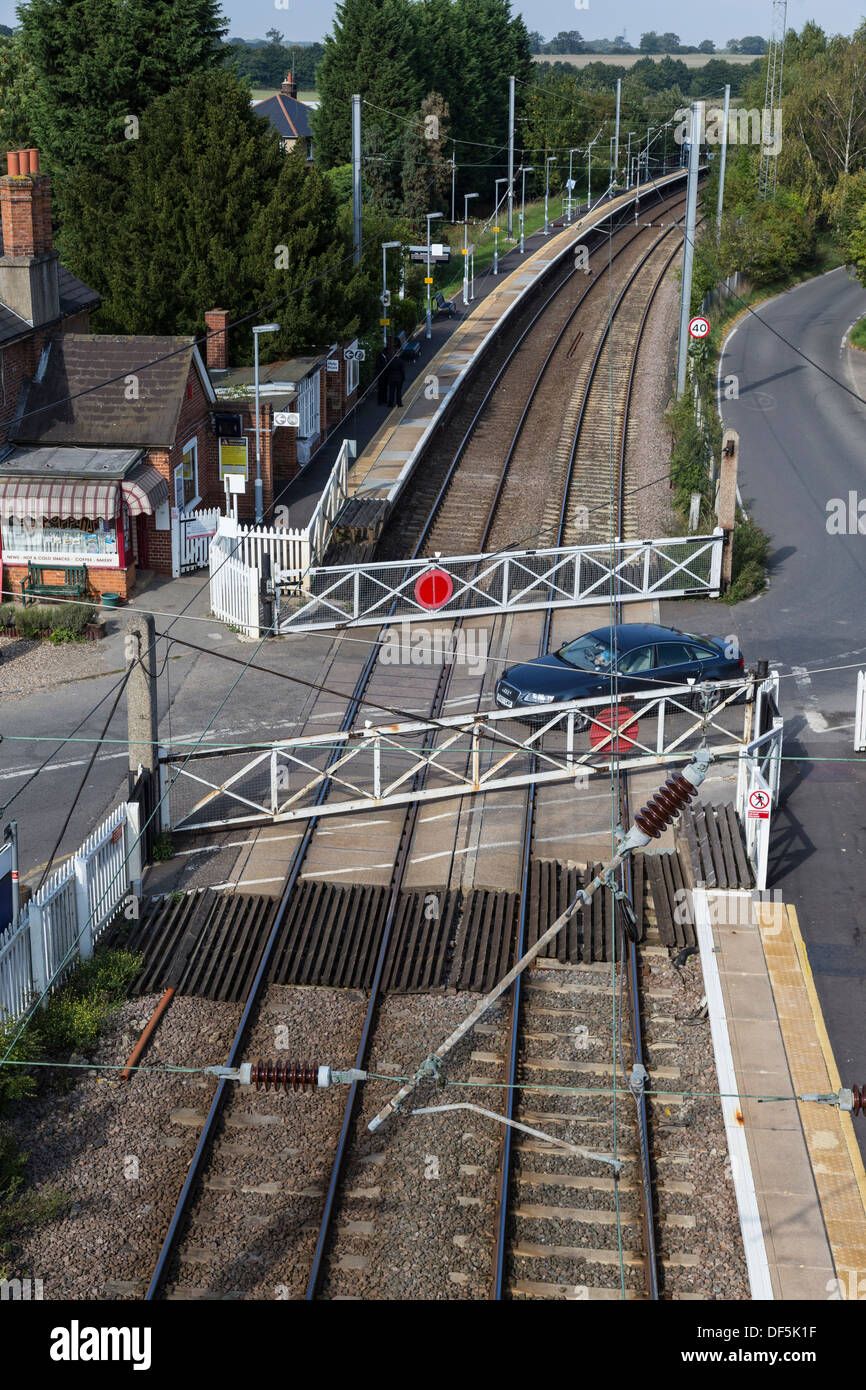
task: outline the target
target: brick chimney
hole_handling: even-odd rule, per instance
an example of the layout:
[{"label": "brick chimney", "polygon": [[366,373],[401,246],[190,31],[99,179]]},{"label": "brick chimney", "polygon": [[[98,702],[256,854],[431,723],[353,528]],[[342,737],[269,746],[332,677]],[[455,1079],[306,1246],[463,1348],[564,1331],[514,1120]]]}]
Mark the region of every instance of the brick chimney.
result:
[{"label": "brick chimney", "polygon": [[205,320],[208,336],[206,344],[206,363],[209,371],[223,371],[228,369],[228,342],[229,312],[221,308],[215,308],[205,313]]},{"label": "brick chimney", "polygon": [[287,96],[293,99],[297,99],[297,82],[294,78],[293,73],[289,72],[286,79],[281,85],[280,91],[282,95]]},{"label": "brick chimney", "polygon": [[50,178],[39,171],[38,149],[7,152],[8,172],[0,181],[0,221],[2,225],[3,253],[0,257],[0,301],[35,326],[55,320],[59,315],[58,257],[52,242]]}]

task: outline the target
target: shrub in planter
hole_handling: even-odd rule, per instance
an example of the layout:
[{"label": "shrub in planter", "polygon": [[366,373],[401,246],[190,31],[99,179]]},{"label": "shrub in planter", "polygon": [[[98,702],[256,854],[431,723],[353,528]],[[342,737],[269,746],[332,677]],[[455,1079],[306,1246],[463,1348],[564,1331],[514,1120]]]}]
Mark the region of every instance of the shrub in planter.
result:
[{"label": "shrub in planter", "polygon": [[22,637],[27,640],[44,638],[56,622],[55,614],[50,608],[39,606],[29,606],[21,609],[16,619],[16,625]]}]

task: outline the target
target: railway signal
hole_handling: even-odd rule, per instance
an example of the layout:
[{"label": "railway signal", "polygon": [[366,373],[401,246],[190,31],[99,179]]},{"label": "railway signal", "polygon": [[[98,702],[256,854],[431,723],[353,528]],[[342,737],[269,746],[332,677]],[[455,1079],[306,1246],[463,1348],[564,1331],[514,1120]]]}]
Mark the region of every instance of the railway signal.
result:
[{"label": "railway signal", "polygon": [[436,610],[444,606],[449,600],[453,594],[454,586],[450,575],[444,570],[436,568],[426,572],[419,577],[414,587],[414,595],[419,604],[428,611]]}]

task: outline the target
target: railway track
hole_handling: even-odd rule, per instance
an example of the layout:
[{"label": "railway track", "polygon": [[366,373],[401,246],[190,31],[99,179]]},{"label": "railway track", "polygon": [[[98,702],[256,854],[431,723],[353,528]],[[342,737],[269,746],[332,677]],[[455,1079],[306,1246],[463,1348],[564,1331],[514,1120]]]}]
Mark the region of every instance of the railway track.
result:
[{"label": "railway track", "polygon": [[[281,1232],[299,1250],[313,1246],[304,1297],[318,1297],[332,1275],[328,1265],[332,1224],[339,1218],[342,1232],[370,1235],[376,1221],[367,1215],[347,1217],[339,1202],[358,1201],[367,1188],[344,1185],[350,1140],[358,1128],[359,1087],[351,1086],[344,1107],[339,1091],[315,1098],[314,1106],[326,1122],[324,1138],[313,1124],[315,1155],[307,1184],[288,1186],[277,1177],[265,1178],[251,1190],[218,1169],[239,1155],[232,1149],[232,1129],[255,1135],[279,1124],[286,1130],[285,1098],[231,1088],[219,1083],[146,1296],[152,1299],[167,1290],[170,1297],[240,1297],[265,1257],[251,1238],[243,1257],[234,1248],[227,1263],[212,1246],[209,1259],[196,1258],[207,1246],[206,1236],[215,1202],[221,1206],[220,1230]],[[317,822],[311,821],[296,849],[268,942],[254,980],[228,1061],[230,1067],[250,1057],[260,1047],[265,1054],[273,1052],[274,1013],[291,1013],[287,998],[263,988],[286,906],[301,876],[314,872]],[[365,1066],[380,1011],[379,990],[418,820],[418,805],[390,818],[384,835],[394,855],[388,886],[390,902],[369,996],[348,1029],[358,1040],[353,1065]],[[524,406],[512,430],[512,443],[496,477],[487,478],[487,506],[474,508],[470,519],[461,521],[463,538],[474,528],[476,538],[467,550],[483,550],[498,522],[503,490],[525,422],[528,406]],[[366,701],[393,702],[393,672],[378,665],[374,645],[359,674],[341,726],[348,729],[363,715]],[[416,541],[414,554],[433,544],[434,530],[446,516],[444,506],[485,407],[479,407],[442,480],[428,479],[427,492],[436,487],[426,523]],[[437,671],[422,672],[410,696],[435,719],[445,707],[455,669],[446,664]],[[577,309],[574,305],[550,341],[550,329],[546,334],[546,354],[529,399],[534,394]],[[322,1039],[326,1059],[345,1065],[349,1058],[332,1058],[333,1035]],[[269,1198],[269,1211],[249,1211],[252,1195]],[[486,472],[482,450],[473,461],[478,481]],[[363,1105],[376,1103],[374,1082],[367,1084]],[[356,1160],[377,1166],[376,1152],[362,1152]],[[645,255],[631,271],[630,285],[648,261]],[[479,679],[470,697],[480,702],[485,684]],[[331,1297],[353,1296],[336,1287],[326,1286]],[[336,1153],[329,1173],[322,1153]],[[286,1144],[274,1150],[278,1158],[293,1148]],[[229,1203],[237,1205],[237,1219],[225,1212]],[[298,1296],[297,1276],[289,1293],[275,1296]],[[483,1171],[484,1165],[469,1163],[460,1167]],[[497,382],[484,394],[486,403],[497,388]],[[516,1037],[513,1014],[508,1024],[510,1035]],[[570,493],[565,489],[562,506],[564,515]],[[503,418],[514,419],[511,405]],[[498,1026],[494,1016],[486,1027]],[[466,1289],[462,1296],[479,1296]],[[531,822],[526,843],[531,845]]]}]

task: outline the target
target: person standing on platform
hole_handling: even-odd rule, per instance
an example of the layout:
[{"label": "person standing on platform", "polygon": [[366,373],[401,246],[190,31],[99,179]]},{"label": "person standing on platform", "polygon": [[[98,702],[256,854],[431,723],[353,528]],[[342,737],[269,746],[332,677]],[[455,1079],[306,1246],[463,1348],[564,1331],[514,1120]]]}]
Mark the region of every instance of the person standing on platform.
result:
[{"label": "person standing on platform", "polygon": [[388,394],[388,406],[402,406],[403,402],[402,395],[405,376],[405,371],[399,350],[395,350],[388,365],[387,372]]},{"label": "person standing on platform", "polygon": [[387,350],[383,347],[376,358],[375,366],[377,383],[377,404],[386,405],[388,401],[388,392],[387,371],[389,363],[389,356]]}]

